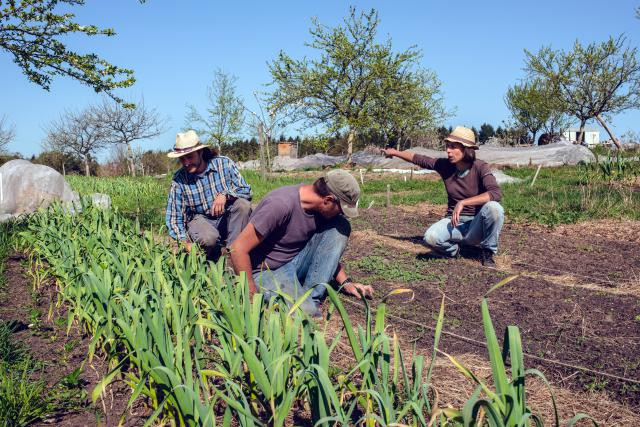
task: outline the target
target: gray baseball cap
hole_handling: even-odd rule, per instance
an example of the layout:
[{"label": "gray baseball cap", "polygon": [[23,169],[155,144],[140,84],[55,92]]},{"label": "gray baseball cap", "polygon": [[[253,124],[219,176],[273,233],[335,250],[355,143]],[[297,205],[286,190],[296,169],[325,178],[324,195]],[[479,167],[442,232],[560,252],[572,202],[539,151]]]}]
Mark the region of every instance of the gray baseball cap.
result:
[{"label": "gray baseball cap", "polygon": [[349,172],[339,169],[329,171],[325,175],[325,179],[327,186],[330,191],[339,201],[341,209],[345,216],[350,218],[358,216],[358,201],[360,194],[360,188],[357,181]]}]

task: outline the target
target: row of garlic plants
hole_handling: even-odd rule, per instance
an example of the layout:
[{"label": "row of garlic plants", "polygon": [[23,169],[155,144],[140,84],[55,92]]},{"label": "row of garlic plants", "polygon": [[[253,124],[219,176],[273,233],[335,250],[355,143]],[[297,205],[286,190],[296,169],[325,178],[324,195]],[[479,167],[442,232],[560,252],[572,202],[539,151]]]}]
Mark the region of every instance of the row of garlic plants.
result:
[{"label": "row of garlic plants", "polygon": [[[544,421],[526,404],[525,377],[536,376],[548,384],[541,371],[525,369],[519,328],[509,325],[501,352],[485,299],[482,303],[482,317],[492,369],[493,388],[450,355],[443,353],[466,376],[476,383],[476,388],[462,408],[438,408],[436,391],[430,385],[444,318],[444,297],[435,326],[434,343],[429,366],[419,354],[406,361],[396,336],[386,334],[386,297],[373,310],[365,303],[364,322],[355,327],[335,290],[327,286],[330,303],[329,314],[340,318],[353,363],[346,369],[338,370],[332,363],[332,354],[344,359],[337,349],[342,335],[330,336],[327,322],[319,326],[297,309],[300,301],[288,301],[282,296],[267,302],[260,293],[249,297],[246,277],[226,273],[223,263],[208,263],[196,252],[176,254],[154,240],[152,231],[142,232],[139,226],[116,212],[93,209],[85,204],[81,214],[68,215],[61,206],[31,217],[20,234],[24,250],[29,252],[35,288],[50,275],[54,277],[60,292],[57,304],[69,304],[68,329],[75,324],[92,336],[88,358],[99,352],[108,358],[112,369],[93,391],[94,402],[113,379],[122,378],[133,388],[129,404],[144,395],[152,410],[146,424],[165,421],[188,426],[240,425],[245,426],[278,426],[294,424],[293,412],[305,413],[315,425],[436,425],[541,426]],[[569,426],[590,417],[580,413],[568,421]],[[560,424],[554,398],[550,395],[554,410],[553,426]],[[389,295],[407,292],[401,289]]]},{"label": "row of garlic plants", "polygon": [[[94,401],[116,377],[124,379],[132,388],[130,403],[145,395],[153,410],[147,422],[171,420],[181,425],[229,425],[233,422],[245,426],[290,424],[294,405],[317,425],[333,424],[350,425],[354,423],[390,425],[397,424],[426,425],[433,411],[428,385],[433,363],[425,373],[424,359],[416,356],[407,368],[397,339],[385,333],[385,301],[381,303],[374,318],[368,309],[365,325],[354,328],[336,292],[328,287],[332,313],[341,315],[354,361],[352,368],[339,372],[332,364],[331,355],[342,337],[329,335],[325,325],[318,326],[297,308],[299,303],[280,297],[267,302],[260,293],[249,298],[246,277],[232,275],[225,271],[223,263],[207,263],[196,252],[175,254],[165,246],[156,242],[151,231],[143,232],[138,225],[114,211],[98,210],[85,205],[81,214],[68,215],[61,206],[31,217],[20,236],[35,271],[45,271],[56,280],[60,297],[57,303],[68,303],[68,329],[77,324],[92,337],[88,357],[93,358],[97,352],[109,358],[111,370],[93,392]],[[37,288],[47,276],[37,272],[33,277]]]}]

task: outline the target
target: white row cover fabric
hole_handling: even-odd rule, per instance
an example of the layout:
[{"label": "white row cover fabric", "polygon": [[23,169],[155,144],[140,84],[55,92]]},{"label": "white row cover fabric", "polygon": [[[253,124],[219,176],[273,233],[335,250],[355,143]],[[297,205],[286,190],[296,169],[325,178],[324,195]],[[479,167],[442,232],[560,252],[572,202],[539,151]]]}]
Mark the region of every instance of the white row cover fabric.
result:
[{"label": "white row cover fabric", "polygon": [[[558,142],[542,146],[520,147],[506,147],[489,144],[482,145],[476,152],[476,157],[493,165],[504,166],[518,166],[535,165],[550,166],[573,165],[583,162],[591,162],[596,159],[588,148],[562,140]],[[276,156],[273,161],[273,171],[284,171],[299,170],[332,166],[346,161],[346,156],[331,156],[323,154],[316,154],[300,158],[296,158]],[[380,155],[360,151],[353,154],[353,160],[358,167],[408,169],[416,166],[397,158],[388,159]],[[409,151],[434,157],[445,157],[444,151],[421,148],[417,147]],[[258,159],[245,162],[239,162],[239,168],[244,169],[259,169],[260,165]]]},{"label": "white row cover fabric", "polygon": [[42,165],[35,165],[26,160],[10,160],[0,167],[0,222],[22,215],[29,214],[40,208],[46,208],[54,201],[59,200],[66,202],[70,202],[72,207],[79,200],[78,195],[74,193],[62,175],[50,167]]}]

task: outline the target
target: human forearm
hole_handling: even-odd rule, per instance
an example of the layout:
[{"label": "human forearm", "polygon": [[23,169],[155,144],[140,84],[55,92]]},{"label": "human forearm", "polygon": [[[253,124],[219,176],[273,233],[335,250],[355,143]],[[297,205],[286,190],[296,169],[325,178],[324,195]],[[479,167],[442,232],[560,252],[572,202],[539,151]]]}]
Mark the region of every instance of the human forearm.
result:
[{"label": "human forearm", "polygon": [[250,294],[253,294],[257,292],[256,286],[252,276],[252,271],[250,257],[248,252],[244,251],[238,250],[232,246],[230,254],[233,266],[235,273],[239,275],[242,271],[246,273],[249,287]]},{"label": "human forearm", "polygon": [[396,149],[392,148],[382,149],[383,154],[388,157],[397,157],[408,162],[409,162],[413,163],[414,155],[414,153],[409,151],[400,151]]},{"label": "human forearm", "polygon": [[489,192],[485,192],[478,195],[465,199],[464,199],[457,203],[461,203],[463,207],[464,206],[474,206],[483,205],[488,202],[491,201],[491,197]]},{"label": "human forearm", "polygon": [[262,241],[262,237],[257,233],[252,223],[249,223],[236,239],[230,248],[230,255],[234,270],[238,275],[242,272],[246,272],[250,293],[252,294],[258,291],[252,277],[252,267],[250,255],[251,251]]}]

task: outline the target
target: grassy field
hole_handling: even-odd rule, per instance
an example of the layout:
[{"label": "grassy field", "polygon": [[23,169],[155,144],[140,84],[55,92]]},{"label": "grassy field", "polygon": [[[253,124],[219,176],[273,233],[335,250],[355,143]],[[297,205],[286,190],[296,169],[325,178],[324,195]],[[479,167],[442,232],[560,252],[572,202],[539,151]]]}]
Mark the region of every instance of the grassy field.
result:
[{"label": "grassy field", "polygon": [[[503,204],[509,221],[520,222],[526,221],[549,225],[554,225],[594,219],[613,218],[640,219],[640,193],[635,174],[629,173],[622,179],[607,179],[596,169],[589,170],[580,166],[566,166],[541,169],[534,186],[529,186],[536,169],[532,167],[512,168],[503,169],[506,174],[523,179],[521,183],[503,185]],[[69,176],[68,181],[75,190],[82,194],[97,192],[109,194],[115,206],[128,217],[137,217],[142,225],[158,227],[164,225],[164,212],[168,190],[171,180],[170,176],[159,179],[150,177],[130,178],[126,177],[108,178]],[[374,174],[365,172],[360,208],[372,206],[380,207],[386,205],[388,185],[391,205],[414,205],[425,202],[436,204],[446,204],[446,195],[443,184],[435,175],[410,179],[406,176]],[[323,172],[298,174],[272,173],[264,183],[256,171],[242,171],[245,177],[253,188],[254,204],[270,191],[281,186],[304,182],[310,183]],[[633,172],[640,169],[636,162]]]}]

